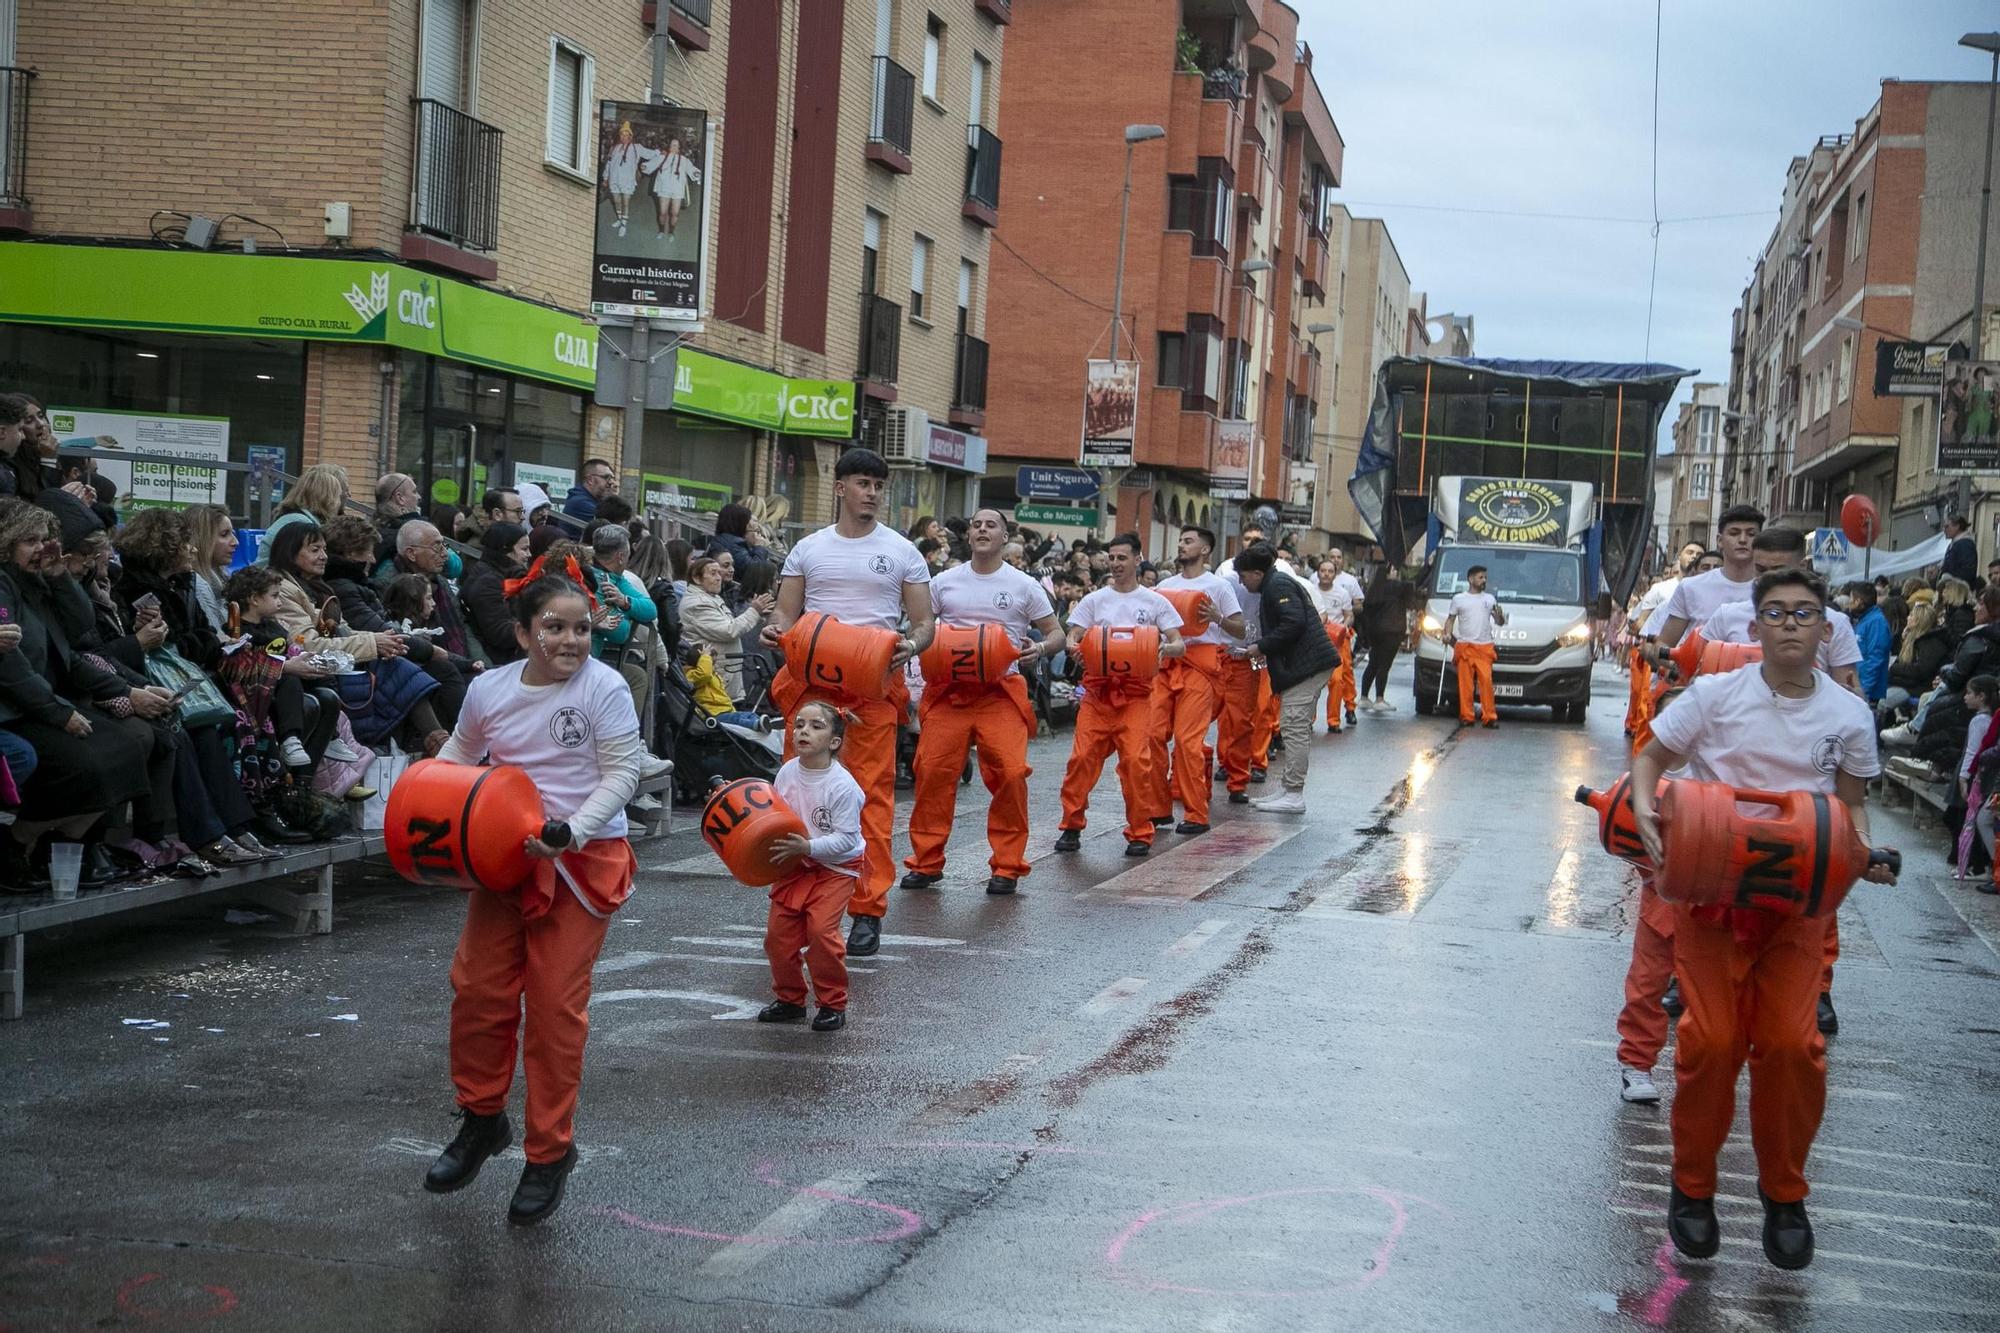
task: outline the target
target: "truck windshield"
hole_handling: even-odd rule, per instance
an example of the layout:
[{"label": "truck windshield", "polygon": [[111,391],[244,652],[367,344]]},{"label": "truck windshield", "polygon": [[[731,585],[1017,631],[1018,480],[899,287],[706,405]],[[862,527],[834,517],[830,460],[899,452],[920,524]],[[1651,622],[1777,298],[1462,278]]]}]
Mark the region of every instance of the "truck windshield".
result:
[{"label": "truck windshield", "polygon": [[1578,553],[1544,548],[1453,547],[1444,549],[1437,568],[1434,596],[1449,597],[1467,589],[1466,570],[1481,564],[1487,568],[1488,589],[1501,603],[1579,604],[1583,565]]}]

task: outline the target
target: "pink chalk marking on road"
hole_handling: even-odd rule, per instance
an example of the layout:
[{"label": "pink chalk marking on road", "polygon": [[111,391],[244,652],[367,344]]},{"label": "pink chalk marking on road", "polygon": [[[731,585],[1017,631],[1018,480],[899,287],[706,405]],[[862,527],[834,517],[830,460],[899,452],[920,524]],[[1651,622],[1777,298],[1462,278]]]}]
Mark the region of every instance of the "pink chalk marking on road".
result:
[{"label": "pink chalk marking on road", "polygon": [[[1353,1281],[1292,1290],[1220,1289],[1168,1282],[1120,1271],[1118,1277],[1151,1290],[1193,1295],[1286,1299],[1349,1293],[1370,1286],[1386,1273],[1409,1220],[1403,1197],[1373,1185],[1354,1189],[1342,1187],[1308,1187],[1271,1191],[1236,1197],[1205,1200],[1143,1212],[1110,1243],[1105,1256],[1107,1264],[1115,1270],[1122,1269],[1126,1249],[1156,1222],[1204,1221],[1226,1210],[1275,1199],[1317,1195],[1365,1195],[1389,1209],[1389,1228],[1369,1261],[1367,1272]],[[1412,1201],[1437,1209],[1435,1204],[1410,1196]]]},{"label": "pink chalk marking on road", "polygon": [[[808,1186],[792,1187],[794,1193],[882,1213],[898,1219],[896,1224],[868,1235],[822,1240],[801,1237],[719,1233],[647,1219],[615,1207],[601,1207],[593,1211],[634,1228],[656,1234],[732,1244],[769,1244],[812,1247],[894,1243],[917,1234],[923,1227],[923,1218],[916,1212],[885,1202],[842,1195]],[[775,1175],[775,1164],[767,1161],[756,1164],[755,1173],[760,1182],[782,1190],[787,1184]]]},{"label": "pink chalk marking on road", "polygon": [[238,1298],[232,1290],[224,1286],[203,1284],[200,1289],[209,1294],[217,1303],[207,1310],[171,1311],[139,1304],[139,1294],[144,1288],[163,1279],[163,1274],[155,1272],[135,1277],[122,1284],[117,1291],[116,1302],[119,1311],[149,1321],[171,1317],[182,1320],[212,1319],[231,1313],[237,1308]]},{"label": "pink chalk marking on road", "polygon": [[1664,1326],[1669,1320],[1678,1297],[1691,1283],[1679,1274],[1673,1259],[1673,1248],[1670,1240],[1661,1243],[1654,1256],[1654,1266],[1661,1275],[1661,1281],[1649,1297],[1641,1317],[1646,1324],[1656,1327]]},{"label": "pink chalk marking on road", "polygon": [[858,1150],[941,1151],[958,1150],[994,1150],[1055,1155],[1112,1155],[1095,1150],[1042,1143],[1020,1143],[989,1141],[934,1140],[929,1141],[894,1142],[843,1145]]}]

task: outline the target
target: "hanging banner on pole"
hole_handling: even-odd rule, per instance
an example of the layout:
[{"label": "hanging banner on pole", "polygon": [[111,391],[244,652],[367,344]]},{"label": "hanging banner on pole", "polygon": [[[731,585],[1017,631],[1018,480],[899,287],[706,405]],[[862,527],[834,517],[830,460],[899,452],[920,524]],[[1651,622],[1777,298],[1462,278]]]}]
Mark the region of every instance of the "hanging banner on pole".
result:
[{"label": "hanging banner on pole", "polygon": [[1131,467],[1136,424],[1139,366],[1136,361],[1089,360],[1088,364],[1080,460],[1084,467]]},{"label": "hanging banner on pole", "polygon": [[599,156],[591,296],[591,313],[673,322],[678,326],[699,325],[706,298],[713,138],[705,109],[606,100],[600,104],[597,123]]},{"label": "hanging banner on pole", "polygon": [[1212,447],[1209,468],[1209,495],[1222,499],[1247,499],[1250,495],[1249,476],[1256,429],[1255,423],[1247,420],[1224,420],[1219,423]]},{"label": "hanging banner on pole", "polygon": [[2000,362],[1951,361],[1945,364],[1938,416],[1939,430],[1935,470],[1940,473],[1967,473],[2000,470]]}]

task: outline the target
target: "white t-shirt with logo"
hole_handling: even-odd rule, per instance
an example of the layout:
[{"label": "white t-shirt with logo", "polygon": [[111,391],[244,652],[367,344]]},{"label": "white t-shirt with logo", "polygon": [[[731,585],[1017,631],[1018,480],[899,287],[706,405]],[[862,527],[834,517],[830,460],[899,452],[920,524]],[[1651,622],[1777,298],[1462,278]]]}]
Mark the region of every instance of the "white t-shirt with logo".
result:
[{"label": "white t-shirt with logo", "polygon": [[1679,617],[1690,627],[1700,627],[1722,606],[1735,601],[1747,602],[1751,599],[1756,576],[1740,582],[1728,578],[1722,569],[1714,569],[1682,581],[1665,603],[1660,623],[1662,628],[1672,618]]},{"label": "white t-shirt with logo", "polygon": [[1069,622],[1071,627],[1088,629],[1100,627],[1127,628],[1151,625],[1163,631],[1181,628],[1183,621],[1170,602],[1154,590],[1141,586],[1123,594],[1110,585],[1093,591],[1079,601],[1072,611]]},{"label": "white t-shirt with logo", "polygon": [[1494,609],[1498,601],[1492,592],[1465,592],[1456,593],[1451,600],[1446,620],[1456,639],[1469,644],[1493,644]]},{"label": "white t-shirt with logo", "polygon": [[1642,598],[1631,619],[1641,625],[1641,635],[1645,637],[1656,637],[1666,618],[1665,605],[1682,580],[1677,576],[1661,580],[1653,585]]},{"label": "white t-shirt with logo", "polygon": [[1798,791],[1833,793],[1838,771],[1866,779],[1880,774],[1872,712],[1867,704],[1823,672],[1814,671],[1815,690],[1809,697],[1794,699],[1777,694],[1766,681],[1761,668],[1747,667],[1733,672],[1701,676],[1652,720],[1653,733],[1667,748],[1688,757],[1687,774],[1692,779],[1781,792]]},{"label": "white t-shirt with logo", "polygon": [[[1817,658],[1820,669],[1830,671],[1859,663],[1862,656],[1851,620],[1845,613],[1830,607],[1825,612],[1832,634],[1818,647]],[[1725,603],[1698,628],[1704,639],[1714,642],[1751,643],[1750,627],[1754,617],[1754,607],[1747,601]]]},{"label": "white t-shirt with logo", "polygon": [[[520,661],[475,674],[468,689],[454,733],[454,742],[475,753],[483,750],[493,763],[519,765],[535,780],[547,819],[566,820],[579,810],[601,781],[598,747],[606,741],[638,733],[639,725],[629,688],[617,669],[591,658],[567,682],[533,687],[522,682],[527,663]],[[628,824],[621,810],[591,840],[623,839]]]},{"label": "white t-shirt with logo", "polygon": [[[1203,572],[1192,577],[1177,574],[1161,580],[1156,586],[1157,590],[1182,589],[1197,590],[1205,594],[1214,602],[1219,616],[1224,619],[1241,611],[1234,583],[1212,573]],[[1200,635],[1183,637],[1189,642],[1224,645],[1236,642],[1217,623],[1208,622]]]},{"label": "white t-shirt with logo", "polygon": [[825,613],[846,624],[898,630],[903,618],[903,585],[930,582],[930,572],[923,557],[906,537],[878,524],[866,537],[843,538],[832,525],[809,534],[792,547],[782,567],[781,577],[802,576],[805,582],[804,611]]},{"label": "white t-shirt with logo", "polygon": [[[968,563],[944,571],[931,580],[931,597],[936,616],[941,624],[956,626],[1000,625],[1017,646],[1036,642],[1035,622],[1054,614],[1050,598],[1039,582],[1025,573],[1003,564],[991,574],[980,574]],[[1009,666],[1010,673],[1018,670],[1018,664]]]},{"label": "white t-shirt with logo", "polygon": [[835,759],[825,770],[806,769],[796,756],[782,765],[772,784],[777,795],[805,823],[810,841],[809,859],[828,870],[857,879],[866,844],[860,827],[865,795],[848,770]]},{"label": "white t-shirt with logo", "polygon": [[1354,604],[1363,600],[1364,594],[1361,584],[1352,574],[1344,570],[1335,576],[1331,586],[1320,586],[1316,577],[1312,582],[1313,589],[1319,594],[1323,615],[1337,618],[1345,622],[1348,618]]}]

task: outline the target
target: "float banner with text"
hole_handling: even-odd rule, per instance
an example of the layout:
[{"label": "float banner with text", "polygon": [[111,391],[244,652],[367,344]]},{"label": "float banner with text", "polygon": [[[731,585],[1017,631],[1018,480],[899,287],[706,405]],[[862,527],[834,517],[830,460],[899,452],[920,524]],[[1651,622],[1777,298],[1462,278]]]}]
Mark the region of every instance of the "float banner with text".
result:
[{"label": "float banner with text", "polygon": [[1552,485],[1534,481],[1507,481],[1491,479],[1466,479],[1460,483],[1459,517],[1461,538],[1498,543],[1564,546],[1568,534],[1571,494],[1568,485]]}]

